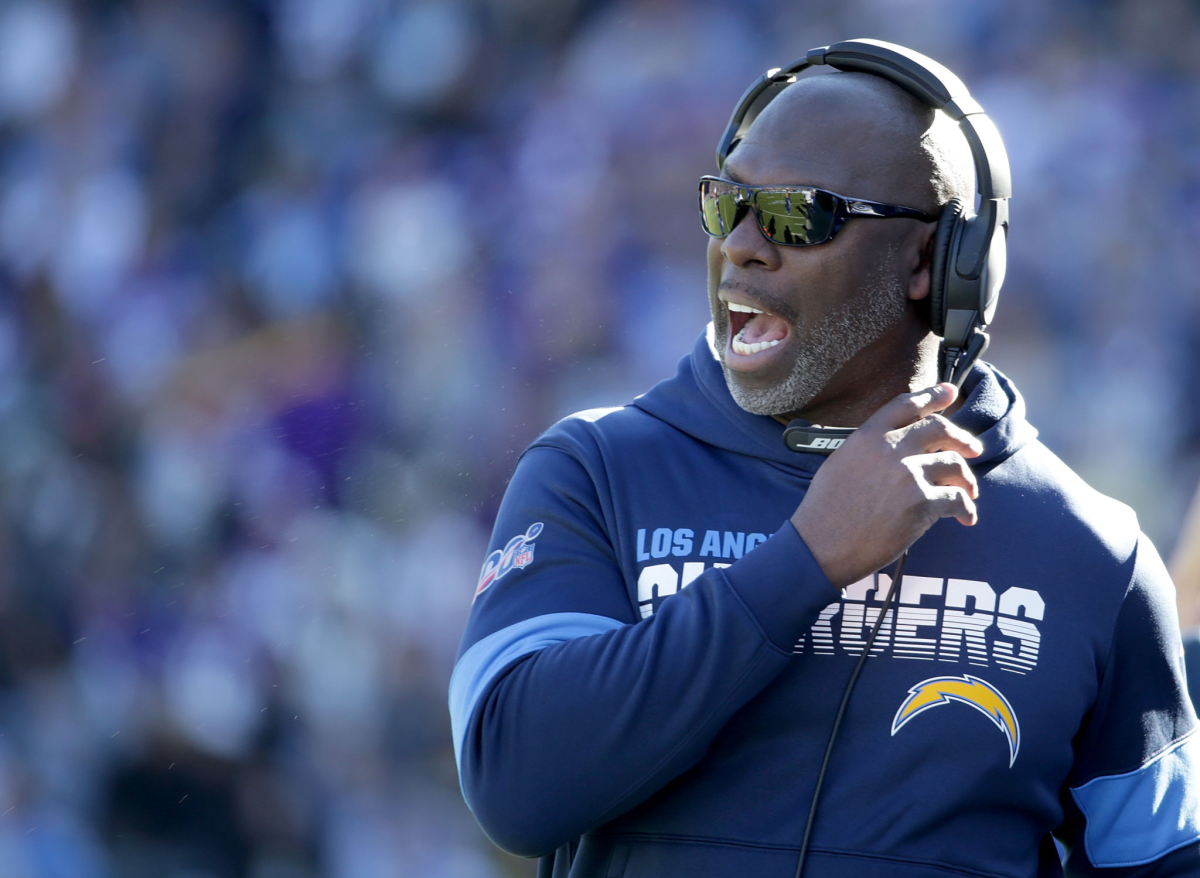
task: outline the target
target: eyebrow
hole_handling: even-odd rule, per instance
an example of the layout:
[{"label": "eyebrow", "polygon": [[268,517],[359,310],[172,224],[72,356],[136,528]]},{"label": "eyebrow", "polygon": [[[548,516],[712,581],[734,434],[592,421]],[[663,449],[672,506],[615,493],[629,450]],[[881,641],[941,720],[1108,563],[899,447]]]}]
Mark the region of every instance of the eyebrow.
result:
[{"label": "eyebrow", "polygon": [[729,162],[727,161],[726,165],[721,169],[718,176],[723,179],[735,184],[747,186],[780,186],[807,187],[832,191],[828,186],[823,186],[817,183],[803,182],[796,182],[765,184],[756,184],[748,182],[735,173],[731,173],[729,169]]}]

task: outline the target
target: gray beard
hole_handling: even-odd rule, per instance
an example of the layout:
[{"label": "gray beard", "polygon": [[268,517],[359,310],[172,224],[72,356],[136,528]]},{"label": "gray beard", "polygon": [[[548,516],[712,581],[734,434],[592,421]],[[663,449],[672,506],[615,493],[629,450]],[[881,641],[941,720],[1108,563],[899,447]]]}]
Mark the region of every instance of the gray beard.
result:
[{"label": "gray beard", "polygon": [[[878,339],[895,324],[908,308],[908,299],[903,285],[889,264],[871,276],[871,281],[861,295],[839,310],[828,314],[810,328],[787,378],[774,386],[765,388],[749,388],[738,383],[725,361],[729,325],[727,320],[714,321],[714,341],[731,395],[740,407],[753,414],[772,416],[799,411],[821,392],[840,368],[862,349]],[[794,321],[789,331],[798,334],[800,328]]]}]

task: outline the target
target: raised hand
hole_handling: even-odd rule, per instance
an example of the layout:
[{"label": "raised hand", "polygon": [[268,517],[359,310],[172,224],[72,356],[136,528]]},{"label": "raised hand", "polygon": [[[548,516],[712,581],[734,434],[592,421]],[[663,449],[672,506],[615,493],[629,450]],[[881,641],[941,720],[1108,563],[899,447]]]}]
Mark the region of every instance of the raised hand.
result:
[{"label": "raised hand", "polygon": [[983,452],[979,440],[938,414],[953,402],[959,392],[952,384],[944,383],[928,389],[898,396],[881,408],[845,441],[820,467],[803,501],[790,519],[830,581],[839,589],[894,561],[939,518],[953,517],[968,527],[977,521],[978,482],[965,461]]}]

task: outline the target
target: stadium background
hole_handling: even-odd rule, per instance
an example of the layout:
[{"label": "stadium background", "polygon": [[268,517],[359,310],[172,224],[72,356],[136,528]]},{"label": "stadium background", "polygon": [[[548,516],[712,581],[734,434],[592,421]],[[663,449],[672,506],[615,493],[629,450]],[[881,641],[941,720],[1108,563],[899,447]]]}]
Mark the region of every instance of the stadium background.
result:
[{"label": "stadium background", "polygon": [[1047,443],[1096,485],[1133,505],[1164,553],[1171,548],[1200,467],[1198,253],[1200,230],[1200,12],[1185,0],[844,0],[838,3],[753,0],[472,0],[396,3],[379,0],[154,0],[63,3],[11,0],[0,7],[0,871],[9,878],[344,878],[531,875],[532,865],[494,852],[460,802],[444,694],[496,504],[520,449],[552,420],[579,408],[622,402],[669,374],[707,319],[694,189],[735,100],[757,74],[840,37],[874,36],[914,46],[959,72],[1002,129],[1014,166],[1010,269],[990,357],[1019,383]]}]

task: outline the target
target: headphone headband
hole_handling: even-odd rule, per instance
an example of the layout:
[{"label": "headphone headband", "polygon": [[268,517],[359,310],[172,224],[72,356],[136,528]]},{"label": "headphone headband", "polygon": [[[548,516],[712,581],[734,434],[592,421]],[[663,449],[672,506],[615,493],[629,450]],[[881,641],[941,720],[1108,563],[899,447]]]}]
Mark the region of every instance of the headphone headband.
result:
[{"label": "headphone headband", "polygon": [[855,39],[809,50],[805,58],[783,68],[771,70],[750,87],[741,99],[718,146],[717,163],[719,170],[761,111],[785,88],[794,82],[797,74],[810,67],[826,65],[848,72],[864,72],[887,79],[931,107],[945,112],[958,123],[968,143],[976,168],[978,191],[983,201],[1011,198],[1011,175],[1006,151],[997,129],[958,77],[938,62],[907,48],[877,40]]}]

